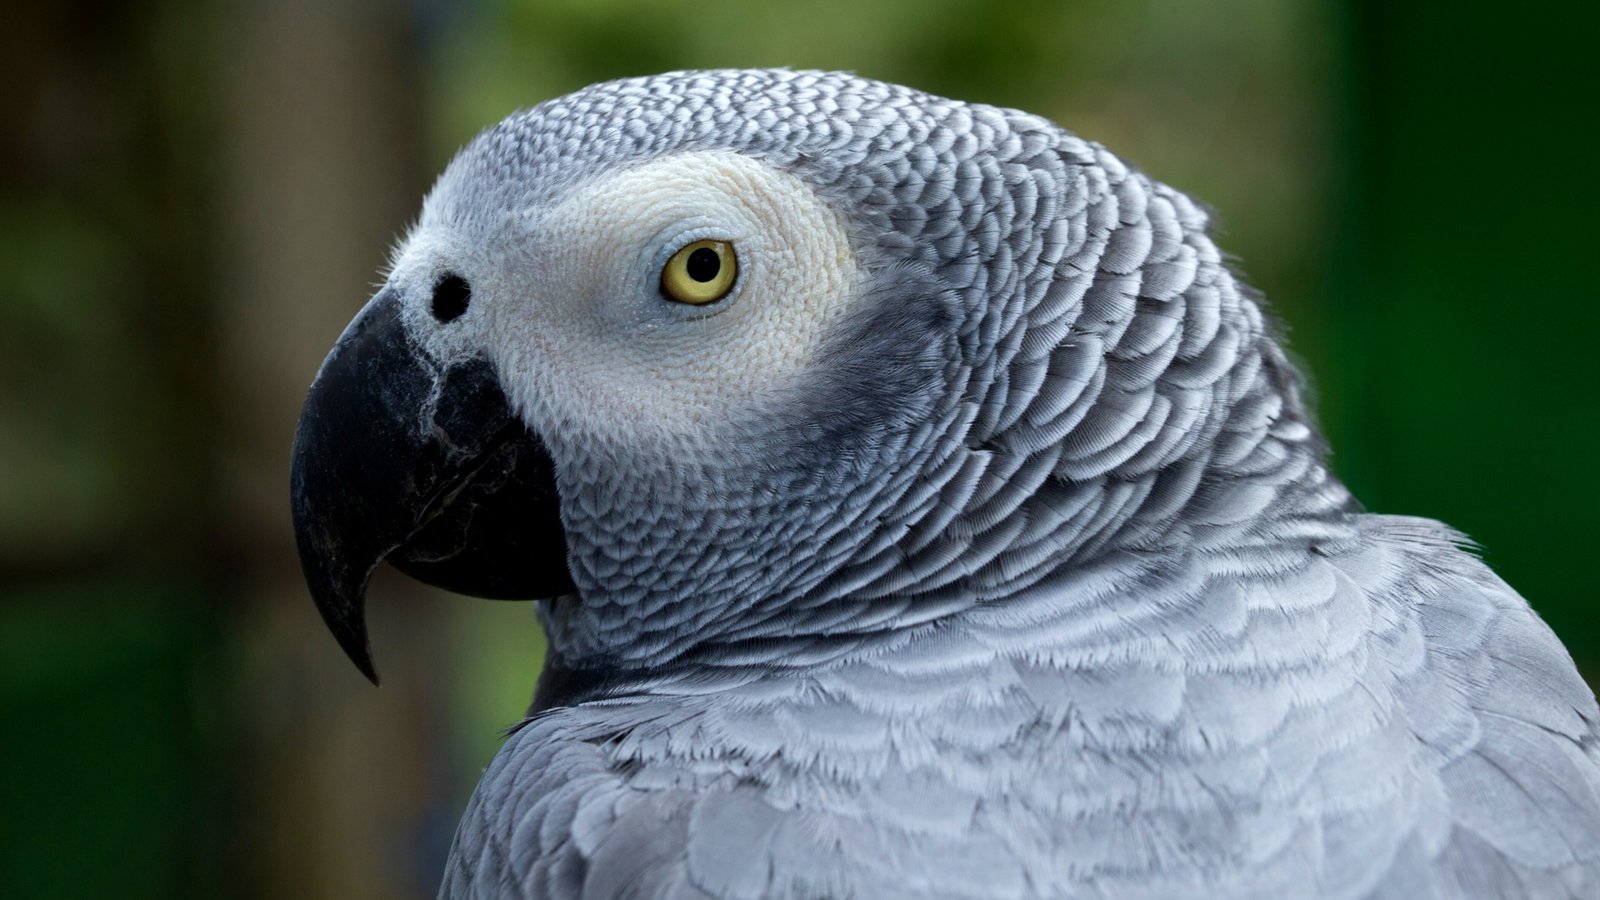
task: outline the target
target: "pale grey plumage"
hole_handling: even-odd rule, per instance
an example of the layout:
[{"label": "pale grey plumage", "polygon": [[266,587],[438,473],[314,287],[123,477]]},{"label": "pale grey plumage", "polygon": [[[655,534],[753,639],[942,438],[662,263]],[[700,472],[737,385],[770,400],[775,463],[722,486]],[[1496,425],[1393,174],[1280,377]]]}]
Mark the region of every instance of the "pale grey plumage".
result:
[{"label": "pale grey plumage", "polygon": [[837,74],[749,71],[684,73],[599,85],[512,117],[478,138],[442,178],[420,225],[491,243],[507,219],[551,203],[602,173],[680,151],[733,150],[800,177],[845,219],[869,286],[805,383],[755,418],[721,423],[716,460],[618,460],[587,445],[582,421],[547,428],[578,599],[543,605],[554,666],[574,684],[514,732],[487,772],[463,820],[442,892],[445,897],[1310,897],[1592,896],[1600,892],[1600,713],[1562,647],[1522,600],[1435,522],[1360,514],[1330,472],[1292,371],[1259,305],[1227,270],[1196,204],[1043,119]]}]

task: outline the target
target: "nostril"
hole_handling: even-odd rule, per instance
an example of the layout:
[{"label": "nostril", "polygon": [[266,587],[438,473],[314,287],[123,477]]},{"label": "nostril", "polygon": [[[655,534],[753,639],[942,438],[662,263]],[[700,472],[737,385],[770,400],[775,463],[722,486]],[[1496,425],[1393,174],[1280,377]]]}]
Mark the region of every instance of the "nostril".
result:
[{"label": "nostril", "polygon": [[440,323],[449,323],[463,314],[467,309],[471,299],[471,289],[466,280],[454,273],[446,273],[436,284],[433,292],[431,309],[434,316]]}]

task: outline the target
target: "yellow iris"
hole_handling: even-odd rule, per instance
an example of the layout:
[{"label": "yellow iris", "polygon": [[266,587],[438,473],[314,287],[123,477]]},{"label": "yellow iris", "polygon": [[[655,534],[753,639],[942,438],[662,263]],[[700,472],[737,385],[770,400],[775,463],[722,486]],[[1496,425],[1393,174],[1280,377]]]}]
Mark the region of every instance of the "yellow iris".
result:
[{"label": "yellow iris", "polygon": [[693,305],[703,305],[719,300],[728,294],[736,281],[738,265],[732,244],[724,241],[702,240],[685,245],[669,259],[661,273],[661,289],[670,300]]}]

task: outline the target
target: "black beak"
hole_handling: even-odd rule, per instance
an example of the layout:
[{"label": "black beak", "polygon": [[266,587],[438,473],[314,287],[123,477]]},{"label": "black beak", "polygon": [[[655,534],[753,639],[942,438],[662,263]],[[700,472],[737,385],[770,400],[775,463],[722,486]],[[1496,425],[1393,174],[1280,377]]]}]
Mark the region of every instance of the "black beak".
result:
[{"label": "black beak", "polygon": [[400,319],[399,297],[386,289],[372,299],[341,336],[313,381],[295,435],[291,479],[294,526],[304,576],[322,617],[350,659],[373,683],[378,683],[364,617],[365,591],[372,573],[383,559],[423,582],[462,593],[501,599],[542,599],[575,591],[568,571],[552,462],[539,439],[513,415],[491,364],[479,359],[442,367],[411,341]]}]

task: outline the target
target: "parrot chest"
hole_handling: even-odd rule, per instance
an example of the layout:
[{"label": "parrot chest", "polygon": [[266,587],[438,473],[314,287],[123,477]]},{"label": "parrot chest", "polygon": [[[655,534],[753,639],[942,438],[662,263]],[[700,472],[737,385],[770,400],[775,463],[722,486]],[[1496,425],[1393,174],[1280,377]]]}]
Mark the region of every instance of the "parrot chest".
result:
[{"label": "parrot chest", "polygon": [[914,678],[887,678],[876,667],[839,669],[795,698],[745,703],[690,702],[669,711],[657,702],[638,725],[599,741],[586,736],[561,752],[582,760],[583,777],[553,771],[528,793],[570,797],[570,839],[564,846],[592,867],[618,865],[629,871],[650,854],[636,849],[624,860],[607,852],[622,836],[648,824],[653,848],[714,896],[1005,897],[1060,896],[1084,885],[1168,886],[1162,896],[1208,896],[1187,891],[1227,872],[1290,886],[1305,877],[1305,860],[1319,858],[1330,811],[1330,771],[1340,778],[1341,821],[1360,822],[1371,834],[1369,869],[1393,853],[1427,792],[1411,771],[1414,737],[1381,724],[1391,719],[1355,676],[1334,693],[1255,678],[1127,666],[1073,669],[1034,659],[1002,655]]},{"label": "parrot chest", "polygon": [[[525,886],[568,882],[572,896],[631,896],[610,886],[660,882],[697,896],[740,897],[1367,896],[1401,871],[1430,884],[1449,873],[1428,862],[1449,851],[1453,822],[1474,802],[1494,821],[1517,795],[1476,791],[1458,774],[1484,727],[1469,709],[1467,680],[1430,671],[1440,652],[1474,666],[1463,642],[1482,641],[1483,628],[1435,633],[1428,621],[1463,622],[1467,601],[1419,600],[1407,568],[1382,549],[1336,562],[1314,557],[1270,579],[1180,577],[1080,602],[1059,620],[1031,617],[1025,603],[970,615],[960,624],[866,657],[795,675],[760,674],[712,691],[621,698],[550,711],[514,735],[485,777],[458,838],[457,866],[492,861]],[[1069,609],[1060,596],[1040,604]]]}]

